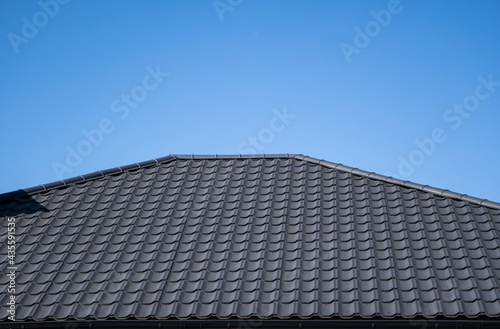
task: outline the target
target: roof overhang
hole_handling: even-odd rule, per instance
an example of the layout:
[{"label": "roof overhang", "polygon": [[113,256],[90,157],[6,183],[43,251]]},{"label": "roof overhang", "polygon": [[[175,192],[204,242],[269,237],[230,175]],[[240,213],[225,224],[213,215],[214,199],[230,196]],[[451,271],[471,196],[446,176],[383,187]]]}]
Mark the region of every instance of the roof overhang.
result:
[{"label": "roof overhang", "polygon": [[467,329],[500,328],[500,319],[483,317],[475,318],[439,318],[429,319],[420,317],[411,319],[396,318],[392,319],[375,318],[367,319],[356,318],[344,319],[339,318],[331,319],[259,319],[255,318],[247,319],[195,319],[181,320],[177,319],[155,320],[138,320],[134,319],[124,320],[97,320],[79,321],[75,320],[63,321],[38,321],[6,322],[0,323],[0,328],[17,328],[30,329],[41,328],[82,329],[87,328],[91,329],[104,328],[138,328],[145,329],[149,328],[208,329],[244,329],[257,328],[261,329],[290,328],[307,329],[312,328],[365,329],[383,328],[414,329],[443,329],[454,328]]}]

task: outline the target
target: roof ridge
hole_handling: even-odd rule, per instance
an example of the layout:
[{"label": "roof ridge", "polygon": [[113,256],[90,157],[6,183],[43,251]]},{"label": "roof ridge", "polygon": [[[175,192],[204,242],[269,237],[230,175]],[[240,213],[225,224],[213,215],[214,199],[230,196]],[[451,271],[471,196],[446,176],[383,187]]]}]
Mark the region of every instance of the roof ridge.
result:
[{"label": "roof ridge", "polygon": [[281,154],[231,155],[213,155],[175,154],[169,154],[171,155],[128,165],[102,170],[57,181],[51,183],[43,184],[28,188],[0,194],[0,202],[14,198],[22,194],[26,194],[30,195],[66,186],[69,184],[83,182],[106,176],[124,172],[135,169],[143,168],[162,163],[167,163],[176,159],[246,159],[269,158],[292,158],[298,154]]},{"label": "roof ridge", "polygon": [[83,182],[110,175],[117,173],[122,173],[130,170],[143,168],[162,163],[166,163],[174,160],[177,158],[173,155],[169,155],[164,157],[154,159],[136,163],[129,165],[116,167],[104,170],[101,170],[87,174],[73,177],[46,184],[43,184],[28,188],[0,194],[0,201],[7,200],[17,196],[21,193],[25,193],[29,195],[50,190],[69,185],[69,184]]},{"label": "roof ridge", "polygon": [[223,155],[219,154],[211,155],[205,155],[183,154],[172,154],[175,158],[180,159],[259,159],[263,158],[263,159],[286,158],[294,158],[297,156],[303,156],[299,154],[236,154],[230,155],[232,154]]},{"label": "roof ridge", "polygon": [[293,156],[297,159],[312,162],[326,167],[356,175],[393,184],[426,192],[436,195],[468,202],[482,206],[498,209],[500,209],[500,203],[484,199],[473,197],[466,194],[457,193],[446,189],[437,188],[427,185],[420,184],[375,173],[348,166],[341,164],[297,154]]},{"label": "roof ridge", "polygon": [[167,156],[123,166],[116,167],[70,178],[15,191],[0,194],[0,201],[8,200],[18,196],[22,193],[28,195],[46,191],[66,186],[73,183],[83,182],[106,176],[129,171],[135,169],[145,168],[162,163],[167,163],[179,159],[258,159],[292,158],[318,164],[326,167],[356,175],[393,184],[426,192],[436,195],[456,199],[491,208],[500,209],[500,203],[450,191],[425,185],[402,180],[396,178],[375,173],[344,165],[299,154],[272,154],[218,155],[171,154]]}]

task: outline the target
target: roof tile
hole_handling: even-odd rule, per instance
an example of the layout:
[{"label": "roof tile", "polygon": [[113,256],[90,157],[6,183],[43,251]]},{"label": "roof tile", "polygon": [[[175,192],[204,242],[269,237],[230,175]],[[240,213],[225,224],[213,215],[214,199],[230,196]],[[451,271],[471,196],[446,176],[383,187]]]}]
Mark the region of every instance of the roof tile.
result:
[{"label": "roof tile", "polygon": [[[177,155],[90,174],[1,196],[0,215],[16,217],[18,232],[19,291],[16,319],[52,319],[167,318],[247,317],[254,315],[264,318],[354,317],[468,316],[500,316],[500,204],[379,175],[298,155],[234,156],[190,156]],[[0,302],[5,304],[7,296],[2,294]]]}]

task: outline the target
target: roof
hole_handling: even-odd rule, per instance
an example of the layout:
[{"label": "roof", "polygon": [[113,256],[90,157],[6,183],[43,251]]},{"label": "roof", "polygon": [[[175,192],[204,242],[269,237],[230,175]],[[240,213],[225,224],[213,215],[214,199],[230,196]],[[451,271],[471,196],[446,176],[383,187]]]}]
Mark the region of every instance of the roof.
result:
[{"label": "roof", "polygon": [[[0,212],[3,228],[7,227],[6,217],[16,218],[16,296],[18,321],[136,319],[216,319],[239,318],[286,319],[404,318],[425,317],[500,317],[500,204],[396,179],[301,155],[196,156],[176,155],[0,195]],[[2,234],[0,248],[3,255],[7,254],[7,236]],[[7,291],[8,277],[2,274],[0,281],[2,292]],[[1,293],[0,303],[6,306],[9,294]]]}]

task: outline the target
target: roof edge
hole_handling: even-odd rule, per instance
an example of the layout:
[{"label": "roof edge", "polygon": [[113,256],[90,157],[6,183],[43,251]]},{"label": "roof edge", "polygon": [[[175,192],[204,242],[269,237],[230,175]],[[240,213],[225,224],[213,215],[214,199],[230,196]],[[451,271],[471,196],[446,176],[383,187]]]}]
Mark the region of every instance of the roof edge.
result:
[{"label": "roof edge", "polygon": [[459,200],[495,209],[500,209],[500,203],[499,203],[485,199],[478,198],[467,195],[454,192],[444,189],[437,188],[426,185],[411,182],[367,171],[328,161],[297,154],[293,156],[297,159],[310,162],[321,165],[326,167],[356,175],[397,185],[404,187],[418,190],[440,196]]},{"label": "roof edge", "polygon": [[221,329],[247,327],[256,327],[264,329],[289,327],[294,328],[331,328],[335,327],[371,329],[377,327],[400,329],[412,329],[416,326],[435,328],[460,328],[465,329],[498,328],[498,319],[493,318],[424,318],[420,317],[412,318],[394,318],[390,319],[377,317],[371,318],[357,318],[312,318],[308,319],[294,318],[282,319],[278,318],[266,319],[257,318],[239,319],[230,318],[226,319],[167,319],[161,320],[153,319],[141,320],[133,319],[117,320],[113,319],[87,320],[45,321],[25,321],[0,323],[0,328],[10,328],[14,327],[21,328],[66,328],[75,326],[79,328],[162,328],[178,329],[193,328]]},{"label": "roof edge", "polygon": [[292,158],[298,155],[296,154],[268,154],[246,155],[205,155],[171,154],[167,156],[123,166],[116,167],[104,170],[101,170],[87,174],[73,177],[55,182],[44,184],[28,188],[0,194],[0,202],[28,194],[29,195],[38,193],[66,186],[73,183],[77,183],[87,181],[136,169],[144,168],[163,163],[167,163],[179,159],[244,159],[273,158]]},{"label": "roof edge", "polygon": [[30,195],[66,186],[70,184],[93,180],[102,177],[136,169],[149,167],[155,165],[162,163],[167,163],[176,159],[172,154],[164,157],[158,158],[129,165],[112,168],[104,170],[101,170],[87,174],[73,177],[46,184],[43,184],[25,189],[21,189],[11,192],[0,194],[0,202],[14,198],[18,196],[27,194]]},{"label": "roof edge", "polygon": [[344,165],[299,154],[265,154],[233,155],[203,155],[181,154],[171,154],[167,156],[132,164],[99,171],[62,180],[50,183],[0,194],[0,202],[12,199],[21,195],[28,195],[42,192],[72,184],[91,180],[106,176],[152,166],[173,161],[177,159],[195,160],[210,159],[259,159],[292,158],[318,164],[326,167],[356,175],[397,185],[407,188],[411,188],[440,196],[459,200],[495,209],[500,209],[500,203],[446,190],[399,179],[392,177],[379,174]]},{"label": "roof edge", "polygon": [[181,154],[173,154],[172,156],[178,159],[200,160],[207,159],[263,159],[290,158],[294,158],[298,156],[304,156],[299,154],[248,154],[226,155],[222,155],[218,154],[212,155],[203,155]]}]

